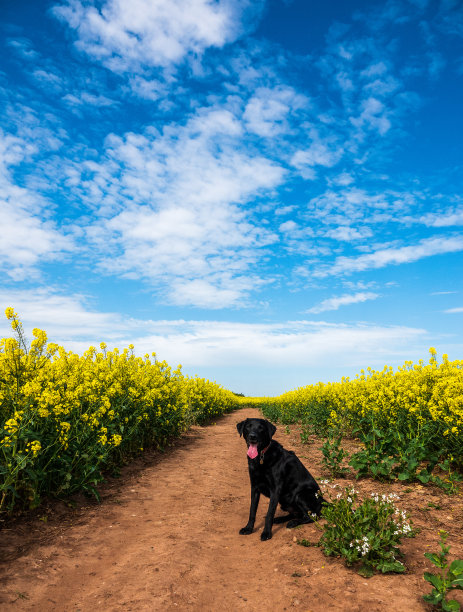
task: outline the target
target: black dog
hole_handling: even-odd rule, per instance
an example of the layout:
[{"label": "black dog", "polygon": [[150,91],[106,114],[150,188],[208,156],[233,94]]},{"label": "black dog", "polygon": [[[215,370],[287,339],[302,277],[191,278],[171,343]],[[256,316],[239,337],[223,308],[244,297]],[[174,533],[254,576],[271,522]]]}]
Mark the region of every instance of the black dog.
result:
[{"label": "black dog", "polygon": [[[287,527],[292,528],[301,524],[313,522],[312,514],[319,516],[322,508],[323,499],[318,484],[298,458],[292,451],[285,450],[277,441],[271,439],[277,428],[267,420],[254,418],[249,418],[237,424],[238,434],[243,435],[248,447],[248,463],[251,485],[251,502],[248,524],[238,532],[247,536],[253,532],[257,508],[261,493],[270,499],[264,529],[261,535],[261,540],[269,540],[272,536],[272,523],[282,523],[289,520]],[[288,515],[274,519],[275,512],[278,504]]]}]

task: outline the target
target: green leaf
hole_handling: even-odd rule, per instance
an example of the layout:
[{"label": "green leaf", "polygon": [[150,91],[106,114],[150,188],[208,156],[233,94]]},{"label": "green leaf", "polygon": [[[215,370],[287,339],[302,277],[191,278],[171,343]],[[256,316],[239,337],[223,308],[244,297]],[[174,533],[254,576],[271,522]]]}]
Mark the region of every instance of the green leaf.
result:
[{"label": "green leaf", "polygon": [[372,577],[374,574],[374,572],[372,568],[368,566],[364,565],[362,565],[358,571],[358,573],[362,576],[366,578]]},{"label": "green leaf", "polygon": [[452,572],[457,576],[460,574],[463,574],[463,560],[459,559],[453,561],[450,565],[449,570]]},{"label": "green leaf", "polygon": [[460,611],[460,607],[459,603],[455,600],[450,600],[446,601],[442,601],[442,609],[447,612],[458,612]]},{"label": "green leaf", "polygon": [[101,502],[101,498],[99,493],[96,488],[90,485],[86,485],[84,488],[84,490],[91,492],[95,497],[99,503]]},{"label": "green leaf", "polygon": [[424,553],[424,556],[431,561],[434,565],[438,567],[442,567],[442,565],[439,554],[434,553]]},{"label": "green leaf", "polygon": [[402,481],[405,481],[409,479],[409,473],[405,472],[402,472],[398,474],[398,479]]},{"label": "green leaf", "polygon": [[463,577],[459,577],[451,581],[451,588],[463,590]]},{"label": "green leaf", "polygon": [[424,575],[425,580],[426,580],[434,586],[437,590],[441,590],[443,585],[443,582],[441,577],[437,575],[433,574],[429,572],[425,572]]},{"label": "green leaf", "polygon": [[427,602],[431,604],[436,605],[440,602],[441,602],[443,598],[443,594],[437,592],[437,591],[433,590],[431,594],[422,596],[424,597],[422,598]]},{"label": "green leaf", "polygon": [[381,570],[383,573],[392,572],[398,573],[402,573],[406,570],[405,569],[404,565],[398,561],[395,561],[391,562],[386,562],[382,564],[381,565]]}]

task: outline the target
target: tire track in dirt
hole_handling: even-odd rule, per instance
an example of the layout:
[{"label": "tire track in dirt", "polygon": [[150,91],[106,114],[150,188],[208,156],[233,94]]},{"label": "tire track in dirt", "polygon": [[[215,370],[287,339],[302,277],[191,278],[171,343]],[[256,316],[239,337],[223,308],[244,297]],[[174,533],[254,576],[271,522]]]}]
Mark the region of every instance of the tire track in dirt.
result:
[{"label": "tire track in dirt", "polygon": [[[306,525],[296,531],[275,525],[273,539],[267,542],[259,541],[268,500],[261,500],[254,535],[240,536],[237,532],[247,521],[250,490],[245,445],[236,433],[236,423],[246,417],[261,416],[256,409],[244,409],[218,419],[215,425],[194,428],[164,454],[157,453],[124,469],[121,480],[103,489],[103,503],[70,512],[63,518],[38,526],[37,518],[29,533],[21,522],[2,533],[6,562],[1,573],[0,608],[5,611],[63,612],[118,611],[233,610],[260,611],[264,609],[277,612],[295,608],[306,612],[340,610],[356,612],[382,610],[427,610],[418,600],[424,585],[418,576],[376,576],[367,581],[335,559],[326,559],[319,549],[299,547],[294,542],[295,536],[317,542],[319,533],[314,525]],[[318,465],[309,465],[303,451],[297,451],[317,479],[320,475]],[[279,426],[276,436],[287,448],[294,448]]]}]

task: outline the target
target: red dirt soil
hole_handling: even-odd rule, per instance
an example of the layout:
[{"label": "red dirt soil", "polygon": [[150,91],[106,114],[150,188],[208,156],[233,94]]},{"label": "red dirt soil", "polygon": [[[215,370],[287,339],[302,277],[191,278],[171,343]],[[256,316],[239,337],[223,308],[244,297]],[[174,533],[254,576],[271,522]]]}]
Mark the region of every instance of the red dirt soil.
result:
[{"label": "red dirt soil", "polygon": [[[296,610],[307,612],[339,610],[351,612],[375,611],[414,612],[432,610],[420,597],[431,590],[423,578],[423,571],[434,571],[423,552],[439,550],[439,528],[449,531],[450,558],[463,558],[463,497],[449,496],[434,488],[399,483],[383,484],[366,479],[356,482],[349,478],[336,481],[342,485],[354,484],[362,497],[373,491],[398,493],[401,498],[397,505],[411,513],[414,526],[422,529],[414,539],[403,539],[401,549],[405,554],[406,575],[377,575],[369,579],[363,578],[337,558],[326,558],[319,547],[302,547],[295,540],[304,539],[317,543],[321,532],[318,526],[308,524],[289,531],[284,525],[274,525],[273,539],[264,543],[260,539],[268,499],[261,498],[255,533],[246,537],[237,533],[247,522],[250,492],[245,443],[237,434],[236,423],[245,418],[260,416],[256,409],[244,409],[218,419],[214,425],[195,427],[164,453],[148,452],[124,468],[119,479],[111,479],[101,488],[102,504],[78,497],[75,509],[59,502],[41,508],[37,514],[9,522],[1,532],[0,607],[2,611],[67,612],[113,611],[242,610],[249,612]],[[322,441],[313,439],[311,444],[301,445],[298,426],[279,426],[275,438],[287,448],[295,451],[318,481],[327,477],[320,465]],[[461,591],[451,595],[463,605]]]}]

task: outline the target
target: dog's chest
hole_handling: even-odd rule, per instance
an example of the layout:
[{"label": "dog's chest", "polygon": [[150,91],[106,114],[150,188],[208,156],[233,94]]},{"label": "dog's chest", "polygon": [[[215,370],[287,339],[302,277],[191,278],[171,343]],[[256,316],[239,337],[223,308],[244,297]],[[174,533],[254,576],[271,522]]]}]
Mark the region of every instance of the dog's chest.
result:
[{"label": "dog's chest", "polygon": [[260,465],[260,464],[250,467],[250,476],[251,484],[258,489],[260,493],[270,498],[271,491],[275,489],[276,483],[275,476],[272,469],[270,469],[266,466],[264,461],[264,464]]}]

